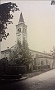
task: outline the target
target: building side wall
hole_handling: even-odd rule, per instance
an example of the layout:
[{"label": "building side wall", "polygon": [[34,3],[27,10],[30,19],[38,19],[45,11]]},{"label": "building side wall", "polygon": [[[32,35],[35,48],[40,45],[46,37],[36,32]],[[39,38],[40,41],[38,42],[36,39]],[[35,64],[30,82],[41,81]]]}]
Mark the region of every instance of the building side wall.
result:
[{"label": "building side wall", "polygon": [[[36,67],[42,67],[43,65],[43,69],[45,67],[48,67],[52,69],[53,67],[53,57],[50,55],[43,53],[35,51],[31,51],[31,53],[33,60],[33,66]],[[35,67],[35,69],[36,69],[36,68]]]}]

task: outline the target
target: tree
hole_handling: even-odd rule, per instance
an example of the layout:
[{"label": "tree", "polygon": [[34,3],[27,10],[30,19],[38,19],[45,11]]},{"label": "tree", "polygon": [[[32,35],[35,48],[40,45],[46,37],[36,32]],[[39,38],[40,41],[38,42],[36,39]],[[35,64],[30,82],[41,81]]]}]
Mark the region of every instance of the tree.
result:
[{"label": "tree", "polygon": [[53,58],[55,58],[55,48],[54,45],[52,50],[50,50],[52,54]]},{"label": "tree", "polygon": [[[10,19],[13,19],[13,14],[9,13],[12,12],[19,10],[18,6],[14,3],[9,2],[7,3],[1,4],[0,7],[0,56],[1,54],[1,43],[2,39],[5,39],[6,41],[6,39],[9,34],[8,32],[7,34],[5,30],[7,29],[8,24],[12,24],[12,20],[11,22]],[[0,57],[1,59],[1,55]]]},{"label": "tree", "polygon": [[55,5],[55,0],[51,0],[51,5]]},{"label": "tree", "polygon": [[19,40],[15,50],[13,51],[11,51],[10,58],[10,60],[11,58],[10,63],[13,65],[24,66],[22,65],[26,66],[27,70],[29,69],[29,64],[32,63],[32,56],[28,47],[28,45],[25,41],[21,46],[21,42],[20,44]]}]

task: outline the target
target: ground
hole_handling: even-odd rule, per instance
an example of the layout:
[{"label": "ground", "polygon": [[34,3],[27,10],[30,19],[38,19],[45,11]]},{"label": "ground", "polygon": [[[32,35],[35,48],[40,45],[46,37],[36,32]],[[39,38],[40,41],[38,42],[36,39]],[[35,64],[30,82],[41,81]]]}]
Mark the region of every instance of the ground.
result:
[{"label": "ground", "polygon": [[11,83],[7,83],[2,85],[0,85],[0,90],[55,90],[55,69],[48,71],[37,76],[34,76],[30,78],[28,78],[24,80]]}]

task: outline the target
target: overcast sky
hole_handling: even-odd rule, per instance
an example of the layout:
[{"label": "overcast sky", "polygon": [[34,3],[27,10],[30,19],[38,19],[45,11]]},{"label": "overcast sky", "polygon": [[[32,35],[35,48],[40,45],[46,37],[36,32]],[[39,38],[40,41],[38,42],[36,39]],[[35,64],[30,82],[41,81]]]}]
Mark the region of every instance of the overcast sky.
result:
[{"label": "overcast sky", "polygon": [[[51,2],[49,1],[14,1],[16,0],[10,2],[15,2],[18,6],[20,10],[20,11],[14,13],[13,25],[9,25],[8,28],[7,32],[11,33],[10,34],[8,38],[6,39],[8,40],[3,40],[2,43],[1,47],[2,49],[3,50],[7,48],[8,47],[9,47],[13,46],[16,42],[16,26],[18,23],[20,14],[22,11],[25,23],[27,26],[28,40],[29,48],[35,50],[42,52],[44,51],[49,52],[50,52],[50,49],[51,51],[54,45],[55,47],[55,5],[51,5]],[[9,2],[7,1],[3,0],[4,1],[0,3]]]}]

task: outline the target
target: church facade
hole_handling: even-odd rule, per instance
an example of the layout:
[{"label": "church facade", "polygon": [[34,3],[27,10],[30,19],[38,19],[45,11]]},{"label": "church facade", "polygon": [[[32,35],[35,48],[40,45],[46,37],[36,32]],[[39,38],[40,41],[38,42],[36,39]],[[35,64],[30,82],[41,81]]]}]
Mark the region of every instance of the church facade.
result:
[{"label": "church facade", "polygon": [[[29,49],[32,56],[32,63],[29,64],[29,68],[31,69],[32,67],[34,70],[39,69],[48,68],[52,68],[50,69],[54,68],[54,60],[52,55],[40,52],[32,50]],[[17,41],[16,45],[13,46],[13,47],[6,49],[8,50],[1,51],[2,55],[1,54],[1,58],[7,57],[9,61],[10,51],[11,50],[12,51],[16,49],[18,42],[19,41],[22,45],[24,41],[25,42],[28,44],[27,39],[27,25],[25,25],[25,24],[22,13],[20,15],[19,21],[17,26],[16,24],[16,37]]]}]

